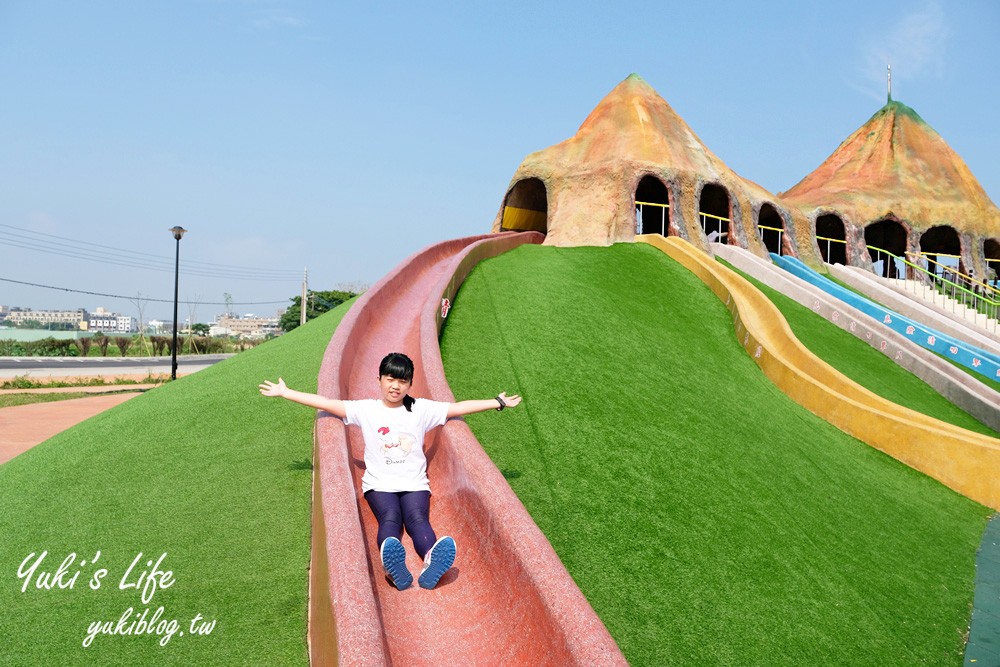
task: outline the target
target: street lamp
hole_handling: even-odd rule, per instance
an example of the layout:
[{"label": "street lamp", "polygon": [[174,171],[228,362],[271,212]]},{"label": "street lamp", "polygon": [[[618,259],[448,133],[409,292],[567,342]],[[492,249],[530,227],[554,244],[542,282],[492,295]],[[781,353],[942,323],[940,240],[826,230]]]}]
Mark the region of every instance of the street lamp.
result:
[{"label": "street lamp", "polygon": [[179,226],[175,226],[169,230],[176,241],[175,266],[175,281],[174,298],[173,321],[172,365],[171,380],[176,380],[177,370],[177,329],[178,307],[179,267],[179,243],[184,234],[187,230]]}]

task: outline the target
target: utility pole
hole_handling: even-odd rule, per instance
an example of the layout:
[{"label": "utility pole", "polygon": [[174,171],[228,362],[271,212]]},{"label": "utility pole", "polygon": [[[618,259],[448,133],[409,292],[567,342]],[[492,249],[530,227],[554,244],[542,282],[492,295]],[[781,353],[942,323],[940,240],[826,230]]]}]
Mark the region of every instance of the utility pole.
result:
[{"label": "utility pole", "polygon": [[306,321],[307,301],[308,277],[308,271],[306,266],[304,269],[304,275],[302,284],[302,288],[300,304],[300,325],[304,325]]}]

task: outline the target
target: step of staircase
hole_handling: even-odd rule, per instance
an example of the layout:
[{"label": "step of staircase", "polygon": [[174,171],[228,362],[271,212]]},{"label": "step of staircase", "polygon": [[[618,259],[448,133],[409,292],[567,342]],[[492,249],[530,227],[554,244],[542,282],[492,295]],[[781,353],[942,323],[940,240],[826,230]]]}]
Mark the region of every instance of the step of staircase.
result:
[{"label": "step of staircase", "polygon": [[879,280],[897,290],[916,297],[941,309],[957,318],[995,335],[1000,331],[1000,321],[995,318],[990,318],[963,304],[957,300],[940,293],[921,281],[909,279],[878,278]]}]

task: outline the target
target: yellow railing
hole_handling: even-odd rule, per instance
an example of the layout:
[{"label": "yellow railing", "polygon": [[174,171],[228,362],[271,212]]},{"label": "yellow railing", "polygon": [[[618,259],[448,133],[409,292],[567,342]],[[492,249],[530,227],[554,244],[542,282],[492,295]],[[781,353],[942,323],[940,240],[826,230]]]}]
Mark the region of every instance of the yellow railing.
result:
[{"label": "yellow railing", "polygon": [[[700,222],[703,232],[710,242],[716,241],[727,242],[728,234],[728,224],[732,221],[728,218],[702,212],[699,212]],[[708,232],[708,223],[709,219],[717,221],[712,232]],[[722,225],[725,221],[727,229],[723,232]],[[713,239],[713,233],[715,236]]]},{"label": "yellow railing", "polygon": [[[783,245],[782,240],[784,231],[786,231],[782,228],[777,228],[769,226],[757,224],[758,230],[768,230],[773,231],[778,233],[778,255],[782,255]],[[760,231],[759,235],[762,242],[764,242],[763,231]]]},{"label": "yellow railing", "polygon": [[[927,257],[927,253],[913,253],[907,252],[906,254],[910,256],[916,255],[922,260],[941,268],[940,274],[936,271],[927,271],[930,273],[943,276],[949,274],[953,274],[956,278],[983,289],[984,293],[992,294],[1000,296],[1000,290],[984,281],[979,280],[973,277],[960,272],[956,268],[931,259]],[[960,259],[959,255],[948,255],[940,253],[931,253],[939,256]]]},{"label": "yellow railing", "polygon": [[636,233],[640,234],[644,232],[643,226],[645,222],[643,210],[644,206],[650,206],[659,208],[661,217],[661,228],[660,235],[667,236],[668,219],[667,218],[667,211],[670,207],[669,204],[665,204],[653,202],[648,202],[636,201]]},{"label": "yellow railing", "polygon": [[[816,237],[818,246],[820,241],[826,241],[826,248],[825,261],[830,262],[831,250],[830,243],[838,243],[846,245],[846,240],[842,239],[836,239],[825,237],[819,236],[817,235]],[[845,251],[846,254],[846,248]]]},{"label": "yellow railing", "polygon": [[[951,258],[960,259],[960,255],[936,252],[930,252],[922,251],[919,253],[914,253],[925,257],[929,255],[932,255],[940,257],[947,257]],[[915,254],[913,253],[906,253],[909,254]]]},{"label": "yellow railing", "polygon": [[[642,229],[646,222],[644,218],[644,207],[649,206],[659,208],[661,217],[661,226],[660,235],[667,236],[668,221],[667,214],[670,205],[656,202],[648,202],[635,200],[636,216],[636,234],[641,234],[648,230]],[[699,212],[700,220],[703,232],[707,235],[709,234],[707,227],[708,218],[719,221],[714,227],[713,231],[716,235],[715,240],[722,240],[726,239],[729,231],[723,232],[721,222],[730,223],[730,219],[728,218],[702,212]]]}]

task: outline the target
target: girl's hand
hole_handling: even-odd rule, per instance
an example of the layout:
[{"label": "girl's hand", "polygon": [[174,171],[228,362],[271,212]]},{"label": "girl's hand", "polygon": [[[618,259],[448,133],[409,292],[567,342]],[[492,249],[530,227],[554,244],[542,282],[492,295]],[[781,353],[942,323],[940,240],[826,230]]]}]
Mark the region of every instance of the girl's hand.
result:
[{"label": "girl's hand", "polygon": [[507,408],[518,406],[522,399],[520,395],[512,395],[508,397],[505,392],[501,392],[499,396],[504,402]]},{"label": "girl's hand", "polygon": [[284,397],[287,387],[280,376],[278,382],[276,383],[266,380],[262,383],[259,386],[260,393],[265,396],[272,397]]}]

